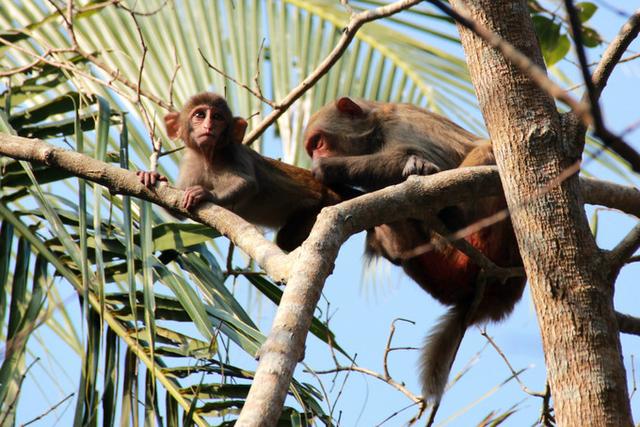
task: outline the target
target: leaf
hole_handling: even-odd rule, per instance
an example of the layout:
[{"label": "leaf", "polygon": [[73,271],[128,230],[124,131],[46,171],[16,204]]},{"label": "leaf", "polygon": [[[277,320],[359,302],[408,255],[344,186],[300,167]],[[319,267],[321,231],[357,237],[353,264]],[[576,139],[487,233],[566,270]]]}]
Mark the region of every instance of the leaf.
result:
[{"label": "leaf", "polygon": [[586,26],[582,26],[583,43],[586,47],[593,48],[599,46],[603,42],[601,37],[599,33],[595,30],[591,28]]},{"label": "leaf", "polygon": [[95,103],[96,99],[95,97],[83,95],[77,92],[70,92],[45,102],[40,103],[17,114],[13,114],[10,118],[11,125],[17,129],[22,127],[28,124],[32,125],[42,121],[53,115],[68,113],[75,111],[77,105],[80,105],[81,99],[86,105]]},{"label": "leaf", "polygon": [[566,34],[562,34],[558,39],[556,46],[552,49],[547,50],[543,50],[543,56],[548,67],[551,67],[566,56],[570,49],[571,45],[569,38]]},{"label": "leaf", "polygon": [[560,35],[560,25],[556,23],[551,19],[545,16],[537,15],[532,18],[534,26],[540,45],[543,50],[552,49],[557,42]]},{"label": "leaf", "polygon": [[589,2],[582,2],[574,4],[579,13],[579,18],[582,23],[586,22],[594,15],[598,8],[596,4]]},{"label": "leaf", "polygon": [[152,231],[154,251],[163,251],[169,249],[173,249],[179,251],[183,251],[188,248],[205,242],[220,236],[220,233],[208,226],[196,223],[166,223],[155,226]]}]

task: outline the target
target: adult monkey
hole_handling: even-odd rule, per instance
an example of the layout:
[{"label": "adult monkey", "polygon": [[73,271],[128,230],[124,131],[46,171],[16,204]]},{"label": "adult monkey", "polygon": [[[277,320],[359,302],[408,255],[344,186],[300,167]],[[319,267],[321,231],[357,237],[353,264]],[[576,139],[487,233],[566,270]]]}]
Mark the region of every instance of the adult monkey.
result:
[{"label": "adult monkey", "polygon": [[[304,135],[305,149],[313,159],[313,175],[326,184],[347,184],[370,191],[401,182],[413,174],[425,175],[464,166],[496,164],[490,144],[441,116],[412,105],[358,100],[343,97],[323,107],[311,117]],[[435,326],[427,338],[421,355],[421,378],[424,397],[439,402],[444,391],[451,366],[466,329],[469,325],[502,319],[510,313],[524,291],[525,277],[511,278],[504,283],[489,277],[476,301],[480,268],[465,255],[430,231],[425,223],[410,219],[390,224],[384,224],[368,231],[366,253],[370,256],[383,256],[398,265],[425,290],[442,303],[451,307]],[[505,220],[465,237],[469,243],[499,266],[514,267],[522,264],[510,221]],[[437,216],[452,232],[507,207],[503,197],[495,197],[476,204],[470,203],[442,210]],[[430,243],[434,249],[422,254],[405,256],[414,249]]]},{"label": "adult monkey", "polygon": [[[164,117],[168,136],[173,139],[181,138],[185,145],[185,152],[181,160],[177,187],[185,190],[182,202],[182,208],[191,209],[206,201],[225,207],[250,222],[279,230],[276,239],[278,246],[287,251],[293,250],[306,239],[321,208],[340,201],[340,197],[313,178],[311,172],[263,156],[241,143],[248,123],[240,118],[234,117],[225,99],[215,93],[203,92],[190,98],[180,112],[171,112]],[[167,182],[167,178],[155,172],[137,171],[140,181],[150,188],[160,181]]]}]

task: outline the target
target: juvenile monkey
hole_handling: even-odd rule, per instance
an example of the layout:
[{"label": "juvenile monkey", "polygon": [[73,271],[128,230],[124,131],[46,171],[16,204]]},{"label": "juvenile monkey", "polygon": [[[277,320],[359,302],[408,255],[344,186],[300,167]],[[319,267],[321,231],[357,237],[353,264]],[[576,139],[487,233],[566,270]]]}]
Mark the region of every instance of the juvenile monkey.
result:
[{"label": "juvenile monkey", "polygon": [[[425,175],[459,167],[496,164],[491,145],[443,117],[412,105],[354,100],[344,97],[323,107],[311,117],[304,136],[305,149],[312,158],[314,176],[326,184],[347,184],[370,191],[401,182],[411,174]],[[421,358],[421,378],[424,398],[440,401],[450,369],[466,328],[473,324],[501,320],[510,313],[524,290],[525,278],[513,278],[504,283],[494,280],[487,280],[479,304],[471,311],[478,285],[479,267],[464,254],[430,231],[425,222],[410,219],[378,226],[367,232],[367,256],[382,256],[399,266],[426,291],[443,304],[451,306],[450,310],[441,318],[426,339]],[[499,266],[514,267],[522,264],[510,221],[503,221],[465,237],[468,242]],[[444,209],[437,216],[452,232],[507,207],[503,197],[494,197],[475,204],[470,203]],[[429,243],[435,248],[423,254],[407,257],[402,254]]]},{"label": "juvenile monkey", "polygon": [[[230,210],[252,223],[277,229],[276,243],[284,250],[291,251],[301,244],[307,237],[321,208],[339,202],[340,197],[313,178],[311,172],[263,156],[241,143],[248,123],[240,118],[234,118],[225,99],[215,93],[205,92],[191,97],[180,112],[171,112],[164,117],[167,133],[171,139],[181,138],[185,145],[185,152],[180,164],[177,187],[184,190],[182,208],[191,209],[203,202],[212,202]],[[150,187],[158,181],[167,181],[166,177],[154,172],[138,171],[141,182]]]}]

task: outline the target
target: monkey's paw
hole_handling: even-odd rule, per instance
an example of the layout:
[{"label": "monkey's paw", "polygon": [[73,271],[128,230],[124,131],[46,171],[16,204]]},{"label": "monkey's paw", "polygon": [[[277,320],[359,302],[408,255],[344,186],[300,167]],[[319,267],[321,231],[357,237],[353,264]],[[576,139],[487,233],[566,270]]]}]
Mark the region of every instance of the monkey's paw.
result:
[{"label": "monkey's paw", "polygon": [[154,187],[156,183],[161,181],[168,182],[168,178],[156,172],[148,171],[137,171],[136,174],[142,184],[149,188]]},{"label": "monkey's paw", "polygon": [[202,202],[211,199],[211,193],[203,187],[199,185],[195,185],[185,189],[183,198],[182,203],[182,208],[189,210],[193,208]]},{"label": "monkey's paw", "polygon": [[431,162],[420,156],[416,155],[411,155],[408,159],[403,169],[402,174],[404,178],[406,178],[412,175],[430,175],[439,172],[440,168]]},{"label": "monkey's paw", "polygon": [[326,162],[321,158],[314,158],[312,163],[312,167],[311,172],[315,179],[320,182],[326,182],[327,175],[326,172]]}]

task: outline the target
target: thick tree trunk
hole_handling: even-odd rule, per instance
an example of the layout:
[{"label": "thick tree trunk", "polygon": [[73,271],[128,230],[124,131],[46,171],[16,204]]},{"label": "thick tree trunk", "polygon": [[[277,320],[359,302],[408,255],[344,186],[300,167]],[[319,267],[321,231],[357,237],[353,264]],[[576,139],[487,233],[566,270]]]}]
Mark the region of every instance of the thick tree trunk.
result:
[{"label": "thick tree trunk", "polygon": [[[590,232],[584,211],[576,174],[559,184],[546,187],[579,158],[583,136],[569,120],[565,120],[558,114],[553,100],[526,77],[500,53],[487,45],[469,31],[459,27],[472,78],[495,150],[503,184],[533,296],[542,336],[547,368],[558,424],[562,426],[595,425],[623,426],[632,424],[628,395],[616,321],[613,309],[613,284],[608,276],[607,265]],[[509,42],[539,65],[543,63],[525,0],[451,0],[457,10],[467,9],[474,20],[489,28]]]}]

